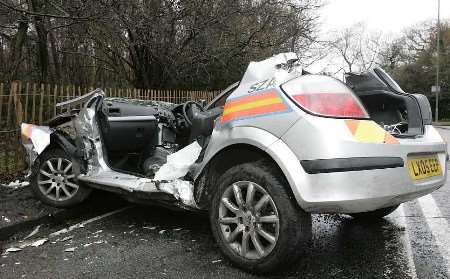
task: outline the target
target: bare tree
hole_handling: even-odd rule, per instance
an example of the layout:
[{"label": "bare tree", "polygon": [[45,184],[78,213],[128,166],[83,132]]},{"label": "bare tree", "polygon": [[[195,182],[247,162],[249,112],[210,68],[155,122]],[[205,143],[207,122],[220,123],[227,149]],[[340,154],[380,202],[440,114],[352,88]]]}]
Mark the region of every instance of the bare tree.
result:
[{"label": "bare tree", "polygon": [[[141,88],[158,87],[220,88],[239,78],[249,61],[263,58],[284,51],[294,51],[303,54],[315,39],[317,12],[322,0],[240,0],[236,1],[218,0],[114,0],[97,1],[91,0],[57,1],[47,0],[0,0],[0,15],[5,15],[5,20],[0,19],[0,32],[3,36],[4,55],[14,55],[7,67],[20,69],[14,77],[42,81],[68,82],[79,84],[130,84]],[[10,79],[5,74],[13,71],[1,70],[0,79]]]},{"label": "bare tree", "polygon": [[373,33],[368,32],[363,24],[359,23],[339,31],[335,31],[331,33],[331,39],[327,42],[331,55],[334,59],[332,60],[334,64],[339,66],[335,70],[335,72],[346,72],[365,71],[373,67],[377,63],[379,55],[382,38],[381,33]]}]

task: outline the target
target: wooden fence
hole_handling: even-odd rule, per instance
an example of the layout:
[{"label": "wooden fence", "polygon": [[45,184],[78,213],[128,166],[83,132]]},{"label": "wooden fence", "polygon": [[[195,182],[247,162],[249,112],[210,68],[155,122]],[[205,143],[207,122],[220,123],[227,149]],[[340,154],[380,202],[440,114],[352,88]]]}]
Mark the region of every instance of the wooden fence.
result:
[{"label": "wooden fence", "polygon": [[[0,83],[0,180],[6,176],[11,176],[19,173],[26,168],[25,157],[25,151],[20,144],[20,132],[19,127],[22,122],[42,125],[49,119],[62,112],[62,108],[56,108],[55,104],[64,101],[69,100],[87,93],[94,89],[84,87],[69,85],[59,85],[28,83],[16,81],[10,84]],[[128,88],[103,88],[107,97],[117,97],[135,99],[162,101],[177,103],[181,103],[190,100],[205,100],[210,101],[217,95],[217,91],[168,90],[139,89]]]}]

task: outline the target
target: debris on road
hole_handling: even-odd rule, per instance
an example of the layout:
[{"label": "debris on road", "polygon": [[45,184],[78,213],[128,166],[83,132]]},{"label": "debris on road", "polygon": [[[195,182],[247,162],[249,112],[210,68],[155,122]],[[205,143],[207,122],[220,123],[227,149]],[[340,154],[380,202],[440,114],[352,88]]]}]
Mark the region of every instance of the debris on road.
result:
[{"label": "debris on road", "polygon": [[31,247],[37,247],[42,245],[48,241],[48,239],[46,238],[41,238],[43,239],[33,240],[23,241],[19,241],[19,243],[16,248],[15,246],[9,248],[5,250],[5,254],[7,254],[11,252],[18,252],[27,247],[33,246]]},{"label": "debris on road", "polygon": [[29,182],[27,181],[21,181],[17,179],[18,180],[12,181],[8,184],[3,184],[2,186],[15,189],[22,188],[28,186],[29,186]]},{"label": "debris on road", "polygon": [[89,243],[84,244],[83,247],[85,247],[85,248],[90,246],[94,244],[98,244],[107,243],[106,241],[99,240],[101,241],[97,241]]},{"label": "debris on road", "polygon": [[74,235],[69,236],[65,237],[60,240],[56,240],[58,241],[62,241],[61,242],[67,241],[73,239]]},{"label": "debris on road", "polygon": [[6,249],[5,253],[16,252],[23,250],[20,248],[15,247],[11,247],[7,249]]},{"label": "debris on road", "polygon": [[[0,186],[0,228],[21,223],[30,220],[37,220],[43,218],[47,218],[61,211],[61,209],[54,208],[41,203],[36,200],[30,187],[23,187],[16,189],[12,187],[4,186]],[[35,227],[31,227],[30,232],[31,230]],[[36,223],[38,226],[40,223]]]},{"label": "debris on road", "polygon": [[7,216],[2,215],[1,217],[1,221],[3,221],[8,223],[12,222],[10,220]]},{"label": "debris on road", "polygon": [[32,237],[33,236],[38,233],[40,228],[42,225],[37,225],[39,226],[36,226],[34,230],[28,235],[23,239],[25,240]]},{"label": "debris on road", "polygon": [[130,206],[126,207],[124,207],[107,213],[100,215],[85,221],[78,223],[67,228],[62,229],[58,231],[52,233],[48,236],[51,238],[64,234],[78,228],[84,228],[84,226],[88,224],[105,218],[115,214],[119,213],[128,209],[132,207]]},{"label": "debris on road", "polygon": [[157,227],[156,226],[152,227],[143,226],[142,228],[144,229],[155,230]]},{"label": "debris on road", "polygon": [[31,246],[36,247],[43,245],[44,243],[48,241],[48,239],[46,238],[42,239],[40,239],[32,243],[31,242]]}]

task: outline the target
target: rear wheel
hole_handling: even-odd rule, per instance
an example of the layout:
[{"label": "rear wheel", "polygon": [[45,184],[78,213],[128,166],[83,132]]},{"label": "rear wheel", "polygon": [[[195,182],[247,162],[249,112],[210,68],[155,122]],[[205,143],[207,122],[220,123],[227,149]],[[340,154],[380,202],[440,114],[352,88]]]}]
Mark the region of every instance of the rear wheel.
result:
[{"label": "rear wheel", "polygon": [[46,151],[42,154],[35,174],[33,178],[31,186],[36,196],[44,203],[57,207],[69,207],[82,202],[89,196],[91,189],[81,185],[77,182],[74,171],[72,162],[70,156],[60,149],[52,149]]},{"label": "rear wheel", "polygon": [[234,264],[243,269],[251,272],[260,273],[271,272],[296,260],[305,249],[311,238],[311,216],[305,212],[297,205],[295,200],[286,189],[287,183],[281,173],[275,169],[272,164],[262,161],[255,163],[247,163],[235,166],[224,173],[219,180],[219,186],[214,195],[210,211],[210,220],[213,234],[221,250]]},{"label": "rear wheel", "polygon": [[351,216],[356,219],[377,219],[382,218],[390,214],[396,210],[399,206],[400,205],[395,205],[395,206],[383,208],[377,210],[366,212],[356,213],[348,214]]}]

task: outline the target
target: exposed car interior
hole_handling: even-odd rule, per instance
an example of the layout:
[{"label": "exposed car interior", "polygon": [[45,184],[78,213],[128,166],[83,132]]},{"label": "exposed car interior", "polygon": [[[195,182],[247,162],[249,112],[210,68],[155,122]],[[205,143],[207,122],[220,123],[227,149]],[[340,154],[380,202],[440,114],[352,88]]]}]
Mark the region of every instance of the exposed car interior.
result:
[{"label": "exposed car interior", "polygon": [[167,156],[196,140],[202,147],[206,147],[214,127],[215,120],[222,114],[225,101],[238,84],[234,84],[217,96],[211,103],[206,105],[201,102],[189,101],[179,105],[164,103],[139,101],[137,100],[132,103],[123,100],[105,99],[98,115],[106,160],[113,169],[148,177],[152,177],[156,172],[166,161]]}]

